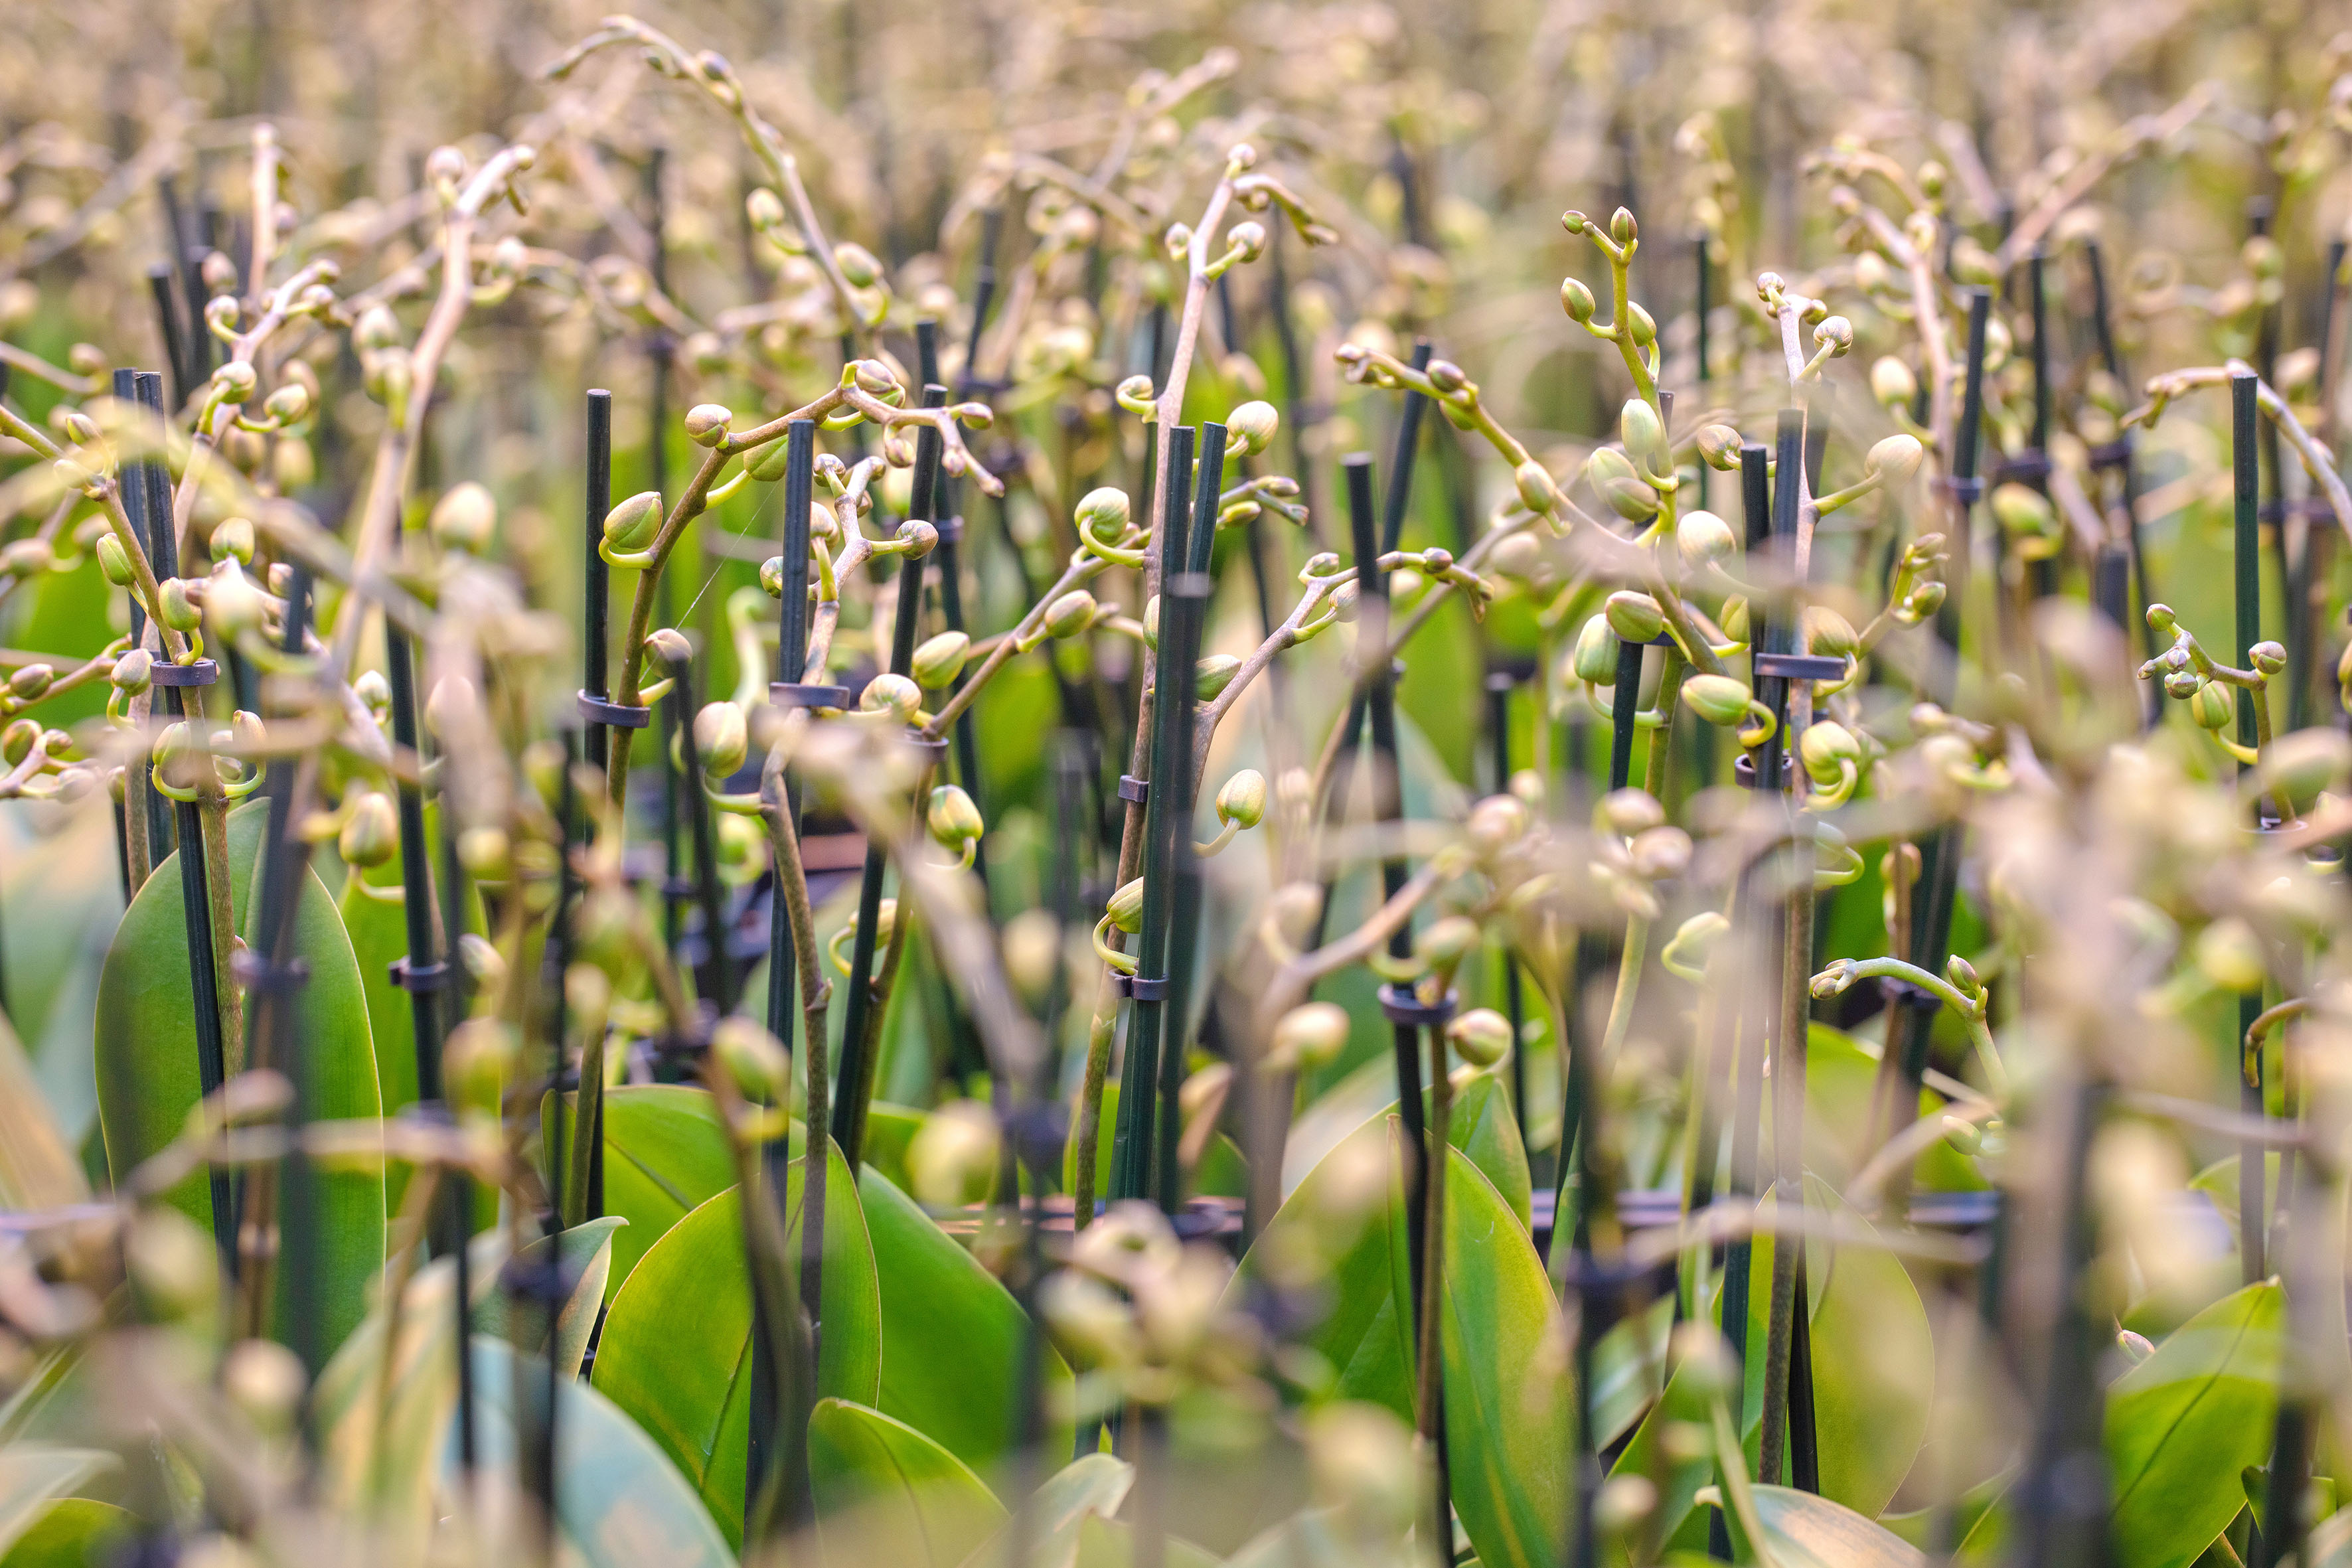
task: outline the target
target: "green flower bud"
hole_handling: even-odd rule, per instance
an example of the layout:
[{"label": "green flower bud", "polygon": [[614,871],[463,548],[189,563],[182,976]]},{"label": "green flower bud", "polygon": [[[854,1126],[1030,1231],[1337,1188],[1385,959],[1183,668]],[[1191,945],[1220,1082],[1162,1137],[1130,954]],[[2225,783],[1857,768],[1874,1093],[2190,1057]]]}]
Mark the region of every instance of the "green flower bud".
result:
[{"label": "green flower bud", "polygon": [[1550,475],[1539,462],[1530,458],[1517,465],[1514,471],[1514,483],[1521,502],[1528,510],[1540,514],[1549,514],[1557,509],[1559,501],[1558,489]]},{"label": "green flower bud", "polygon": [[1910,483],[1924,461],[1924,447],[1917,438],[1907,434],[1897,434],[1883,438],[1869,448],[1864,464],[1865,473],[1875,477],[1885,489],[1898,489]]},{"label": "green flower bud", "polygon": [[1195,667],[1195,693],[1198,700],[1204,702],[1213,700],[1229,686],[1243,662],[1239,658],[1229,655],[1213,655],[1200,658]]},{"label": "green flower bud", "polygon": [[1090,491],[1079,500],[1075,515],[1076,526],[1098,542],[1114,546],[1128,532],[1131,513],[1130,500],[1126,492],[1114,487],[1102,487]]},{"label": "green flower bud", "polygon": [[2187,700],[2196,696],[2202,684],[2202,679],[2193,669],[2180,668],[2168,671],[2163,678],[2163,684],[2168,695],[2177,700]]},{"label": "green flower bud", "polygon": [[2189,702],[2191,715],[2199,725],[2216,732],[2228,729],[2235,721],[2235,705],[2230,689],[2219,682],[2206,682],[2199,685]]},{"label": "green flower bud", "polygon": [[1873,395],[1881,405],[1890,408],[1910,406],[1916,400],[1918,390],[1916,377],[1907,363],[1895,356],[1882,356],[1873,363],[1870,380]]},{"label": "green flower bud", "polygon": [[716,778],[729,777],[742,766],[748,753],[749,740],[747,718],[740,707],[732,701],[714,701],[704,706],[695,718],[694,739],[704,774]]},{"label": "green flower bud", "polygon": [[1854,338],[1854,332],[1851,321],[1843,316],[1832,315],[1823,320],[1816,328],[1812,335],[1815,346],[1831,350],[1833,357],[1842,356],[1851,350]]},{"label": "green flower bud", "polygon": [[1433,965],[1442,967],[1456,963],[1479,945],[1481,935],[1477,921],[1463,915],[1447,915],[1433,921],[1416,936],[1413,946],[1415,954]]},{"label": "green flower bud", "polygon": [[443,1048],[443,1085],[452,1103],[459,1109],[488,1119],[499,1116],[507,1084],[515,1079],[522,1059],[520,1032],[494,1016],[467,1019],[452,1031]]},{"label": "green flower bud", "polygon": [[208,552],[216,560],[236,560],[240,565],[250,566],[257,546],[254,525],[249,520],[240,517],[232,517],[225,520],[214,528],[208,539]]},{"label": "green flower bud", "polygon": [[1446,1032],[1449,1042],[1463,1059],[1477,1067],[1489,1068],[1503,1061],[1514,1044],[1510,1024],[1502,1015],[1490,1008],[1475,1008],[1459,1016],[1447,1026]]},{"label": "green flower bud", "polygon": [[224,403],[241,404],[250,397],[257,386],[257,375],[253,366],[245,361],[231,361],[221,365],[213,374],[210,384],[214,394]]},{"label": "green flower bud", "polygon": [[1596,313],[1597,302],[1590,289],[1578,279],[1571,277],[1563,279],[1559,289],[1562,309],[1570,319],[1580,324],[1589,323]]},{"label": "green flower bud", "polygon": [[927,639],[914,650],[908,670],[918,684],[927,689],[942,689],[955,680],[963,668],[971,645],[969,635],[960,631],[945,631]]},{"label": "green flower bud", "polygon": [[1709,910],[1686,918],[1660,954],[1661,963],[1673,971],[1703,973],[1719,942],[1731,927],[1728,919],[1721,911]]},{"label": "green flower bud", "polygon": [[1074,589],[1053,601],[1045,613],[1042,623],[1047,637],[1060,638],[1075,635],[1090,624],[1097,611],[1097,603],[1087,590]]},{"label": "green flower bud", "polygon": [[910,724],[920,709],[921,692],[913,681],[904,675],[887,672],[875,676],[867,684],[859,699],[859,709],[867,713],[887,712],[898,722]]},{"label": "green flower bud", "polygon": [[110,675],[110,683],[125,694],[135,696],[149,689],[152,684],[152,654],[143,648],[131,648],[118,658]]},{"label": "green flower bud", "polygon": [[192,632],[201,625],[202,613],[190,597],[188,583],[181,577],[166,578],[160,585],[160,617],[167,627],[184,633]]},{"label": "green flower bud", "polygon": [[205,609],[215,632],[226,640],[232,640],[246,632],[259,629],[263,625],[266,607],[262,595],[233,559],[223,562],[208,580],[205,595]]},{"label": "green flower bud", "polygon": [[1645,457],[1654,453],[1664,440],[1664,427],[1657,413],[1644,399],[1635,397],[1627,400],[1621,408],[1620,433],[1625,452],[1629,455]]},{"label": "green flower bud", "polygon": [[1610,226],[1611,237],[1620,247],[1633,243],[1637,237],[1638,229],[1635,218],[1628,208],[1620,205],[1612,215]]},{"label": "green flower bud", "polygon": [[926,811],[926,828],[934,841],[951,852],[961,853],[966,843],[981,838],[985,831],[984,820],[969,794],[955,784],[941,784],[931,790]]},{"label": "green flower bud", "polygon": [[1655,342],[1657,331],[1655,321],[1640,303],[1628,300],[1627,308],[1627,326],[1633,341],[1637,347],[1646,348]]},{"label": "green flower bud", "polygon": [[1633,590],[1621,590],[1612,594],[1605,603],[1604,615],[1612,630],[1618,638],[1626,643],[1645,644],[1663,634],[1665,623],[1656,600],[1647,594]]},{"label": "green flower bud", "polygon": [[1745,595],[1736,595],[1725,601],[1719,625],[1727,638],[1733,642],[1744,644],[1749,640],[1750,618],[1748,604]]},{"label": "green flower bud", "polygon": [[683,420],[686,432],[694,444],[707,448],[717,447],[726,439],[732,416],[730,410],[718,404],[701,404],[690,408]]},{"label": "green flower bud", "polygon": [[880,277],[880,264],[871,252],[853,242],[842,241],[834,247],[834,259],[844,278],[852,287],[861,289],[872,288]]},{"label": "green flower bud", "polygon": [[0,574],[11,578],[24,579],[47,572],[56,563],[55,548],[47,539],[35,536],[12,542],[0,551]]},{"label": "green flower bud", "polygon": [[2286,650],[2276,641],[2265,640],[2253,644],[2247,653],[2252,668],[2264,675],[2276,675],[2285,668],[2287,660]]},{"label": "green flower bud", "polygon": [[1108,902],[1107,912],[1113,926],[1123,933],[1133,934],[1140,930],[1144,886],[1142,879],[1139,877],[1120,887]]},{"label": "green flower bud", "polygon": [[663,523],[663,501],[660,493],[649,490],[633,495],[611,509],[604,521],[604,539],[607,547],[615,553],[638,553],[652,545]]},{"label": "green flower bud", "polygon": [[135,569],[129,552],[114,534],[108,532],[99,536],[95,551],[103,577],[115,587],[128,587],[135,579]]},{"label": "green flower bud", "polygon": [[1742,724],[1748,717],[1751,693],[1748,687],[1733,677],[1699,673],[1686,678],[1680,689],[1681,700],[1706,722],[1728,729]]},{"label": "green flower bud", "polygon": [[487,488],[475,481],[466,481],[450,489],[435,506],[428,520],[428,530],[435,542],[443,549],[472,555],[478,554],[488,546],[497,521],[497,506]]},{"label": "green flower bud", "polygon": [[308,387],[298,382],[289,382],[275,389],[266,400],[264,405],[265,414],[279,425],[289,425],[298,423],[307,416],[311,407],[311,395]]},{"label": "green flower bud", "polygon": [[709,1058],[744,1100],[758,1104],[780,1104],[788,1096],[791,1083],[791,1059],[781,1044],[762,1027],[740,1014],[722,1018],[712,1034]]},{"label": "green flower bud", "polygon": [[1695,570],[1728,560],[1738,553],[1738,541],[1728,524],[1714,512],[1695,510],[1678,519],[1675,532],[1676,548],[1686,569]]},{"label": "green flower bud", "polygon": [[1594,811],[1595,827],[1630,838],[1664,825],[1664,809],[1654,796],[1637,786],[1617,789],[1601,797]]},{"label": "green flower bud", "polygon": [[780,437],[745,454],[745,467],[754,480],[765,483],[777,482],[785,476],[789,453],[789,441],[787,437]]},{"label": "green flower bud", "polygon": [[1269,1066],[1294,1071],[1323,1065],[1336,1059],[1346,1047],[1351,1030],[1351,1022],[1344,1008],[1331,1002],[1310,1002],[1290,1010],[1276,1024],[1269,1049]]},{"label": "green flower bud", "polygon": [[12,767],[22,763],[40,737],[43,727],[37,721],[30,718],[18,718],[0,731],[0,758]]},{"label": "green flower bud", "polygon": [[1264,774],[1255,769],[1244,769],[1229,778],[1215,797],[1215,811],[1220,822],[1233,822],[1244,829],[1255,828],[1263,818],[1266,805],[1267,786]]},{"label": "green flower bud", "polygon": [[2258,992],[2265,983],[2267,969],[2262,944],[2254,931],[2242,921],[2232,917],[2213,921],[2199,934],[2193,952],[2197,966],[2217,987],[2242,994]]},{"label": "green flower bud", "polygon": [[1841,614],[1826,605],[1809,605],[1803,612],[1801,623],[1807,647],[1814,654],[1843,658],[1859,654],[1859,636]]},{"label": "green flower bud", "polygon": [[1717,422],[1700,426],[1695,437],[1700,457],[1709,467],[1718,471],[1731,472],[1739,467],[1741,438],[1736,428]]},{"label": "green flower bud", "polygon": [[1990,497],[1991,511],[2001,528],[2014,539],[2036,538],[2050,535],[2058,524],[2050,501],[2040,493],[2021,484],[2011,482],[1997,486]]},{"label": "green flower bud", "polygon": [[1278,429],[1279,418],[1277,412],[1270,403],[1258,400],[1245,403],[1234,410],[1228,416],[1228,460],[1256,455],[1269,447]]},{"label": "green flower bud", "polygon": [[945,1104],[923,1119],[907,1150],[907,1167],[916,1200],[933,1209],[951,1209],[985,1201],[992,1188],[1001,1162],[1001,1131],[994,1115],[980,1101],[962,1100]]},{"label": "green flower bud", "polygon": [[360,790],[349,803],[338,838],[338,852],[351,865],[366,868],[385,864],[397,851],[399,829],[394,805],[387,795],[374,790]]},{"label": "green flower bud", "polygon": [[1850,731],[1833,721],[1818,720],[1806,728],[1800,744],[1800,755],[1811,779],[1824,789],[1838,784],[1842,776],[1842,764],[1859,764],[1862,758],[1862,745]]},{"label": "green flower bud", "polygon": [[1576,679],[1597,685],[1609,685],[1614,682],[1616,667],[1615,636],[1605,613],[1591,616],[1580,631],[1571,656],[1571,668]]}]

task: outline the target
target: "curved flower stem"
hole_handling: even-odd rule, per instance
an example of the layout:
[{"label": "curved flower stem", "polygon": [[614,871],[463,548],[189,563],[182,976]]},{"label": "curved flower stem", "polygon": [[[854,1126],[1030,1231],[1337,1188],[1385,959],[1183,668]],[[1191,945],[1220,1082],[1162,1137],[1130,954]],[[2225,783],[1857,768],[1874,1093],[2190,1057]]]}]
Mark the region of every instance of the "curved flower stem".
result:
[{"label": "curved flower stem", "polygon": [[[1601,1048],[1600,1061],[1602,1066],[1616,1060],[1629,1028],[1647,955],[1652,921],[1637,914],[1629,918],[1615,988]],[[1664,653],[1658,693],[1659,710],[1668,716],[1666,725],[1653,732],[1645,763],[1643,788],[1654,798],[1663,802],[1667,787],[1672,758],[1672,719],[1676,710],[1678,692],[1689,668],[1677,648],[1670,647]]]}]

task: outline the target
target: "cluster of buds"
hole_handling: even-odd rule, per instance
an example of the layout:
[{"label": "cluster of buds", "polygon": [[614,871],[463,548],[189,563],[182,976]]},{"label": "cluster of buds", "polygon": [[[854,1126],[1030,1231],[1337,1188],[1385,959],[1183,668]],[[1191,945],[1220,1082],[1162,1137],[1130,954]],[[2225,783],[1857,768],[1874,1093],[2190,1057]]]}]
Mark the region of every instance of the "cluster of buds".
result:
[{"label": "cluster of buds", "polygon": [[1219,1390],[1260,1394],[1255,1374],[1263,1354],[1263,1332],[1254,1318],[1225,1301],[1232,1263],[1214,1247],[1181,1245],[1164,1215],[1152,1205],[1129,1202],[1115,1205],[1076,1237],[1067,1268],[1047,1278],[1041,1288],[1039,1306],[1058,1344],[1079,1363],[1081,1407],[1114,1408],[1121,1401],[1162,1406],[1183,1394]]}]

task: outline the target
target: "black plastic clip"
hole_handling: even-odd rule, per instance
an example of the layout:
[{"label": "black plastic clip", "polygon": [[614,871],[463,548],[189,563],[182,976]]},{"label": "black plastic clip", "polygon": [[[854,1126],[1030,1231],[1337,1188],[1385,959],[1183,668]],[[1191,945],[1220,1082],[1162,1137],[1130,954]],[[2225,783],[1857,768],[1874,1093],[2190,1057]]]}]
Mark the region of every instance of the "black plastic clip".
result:
[{"label": "black plastic clip", "polygon": [[232,975],[238,983],[257,993],[289,993],[304,987],[311,975],[307,961],[298,956],[280,965],[270,963],[252,949],[239,949],[232,956]]},{"label": "black plastic clip", "polygon": [[908,746],[927,759],[935,767],[945,760],[950,743],[946,737],[932,739],[924,737],[920,731],[910,727],[905,733],[903,740]]},{"label": "black plastic clip", "polygon": [[2095,471],[2128,467],[2134,457],[2134,443],[2127,434],[2114,441],[2092,447],[2087,454],[2088,464]]},{"label": "black plastic clip", "polygon": [[660,882],[660,894],[666,900],[681,901],[697,898],[699,892],[699,881],[682,876],[665,876]]},{"label": "black plastic clip", "polygon": [[2047,479],[2052,471],[2053,465],[2047,452],[2038,448],[2026,448],[2003,460],[1997,470],[2002,481],[2026,481]]},{"label": "black plastic clip", "polygon": [[404,956],[391,962],[388,967],[390,981],[394,986],[412,993],[446,990],[454,982],[454,969],[446,960],[422,965],[412,964],[408,957]]},{"label": "black plastic clip", "polygon": [[1393,1024],[1441,1028],[1453,1020],[1458,1005],[1458,993],[1450,992],[1434,1003],[1423,1003],[1410,987],[1384,984],[1377,994],[1383,1015]]},{"label": "black plastic clip", "polygon": [[1150,781],[1122,773],[1118,781],[1117,791],[1118,797],[1131,804],[1143,805],[1148,803],[1150,789]]},{"label": "black plastic clip", "polygon": [[841,686],[785,682],[771,682],[769,692],[771,704],[778,708],[843,709],[847,707],[852,698],[848,689]]},{"label": "black plastic clip", "polygon": [[576,706],[580,716],[590,722],[615,728],[638,729],[646,727],[650,721],[651,707],[631,707],[610,701],[582,689],[576,695]]},{"label": "black plastic clip", "polygon": [[946,519],[937,520],[932,524],[936,531],[938,543],[955,543],[961,541],[964,532],[964,520],[960,514]]},{"label": "black plastic clip", "polygon": [[1844,658],[1821,655],[1760,652],[1754,655],[1752,660],[1753,674],[1758,677],[1814,681],[1843,679],[1848,671]]},{"label": "black plastic clip", "polygon": [[[1756,764],[1752,754],[1743,754],[1735,760],[1733,769],[1735,783],[1740,787],[1752,790],[1758,787]],[[1780,788],[1785,791],[1793,783],[1793,759],[1784,753],[1780,763],[1781,780]]]},{"label": "black plastic clip", "polygon": [[1949,476],[1940,481],[1944,489],[1963,507],[1971,507],[1982,498],[1983,481],[1976,477]]},{"label": "black plastic clip", "polygon": [[1145,978],[1123,974],[1115,975],[1115,985],[1119,994],[1138,1002],[1161,1002],[1167,999],[1171,982],[1166,978]]},{"label": "black plastic clip", "polygon": [[1934,1013],[1943,1005],[1943,999],[1935,993],[1912,982],[1892,977],[1883,977],[1879,983],[1882,994],[1890,1007],[1907,1007],[1921,1013]]},{"label": "black plastic clip", "polygon": [[216,683],[218,677],[218,664],[211,658],[199,658],[184,665],[159,660],[151,665],[151,674],[153,685],[174,688],[205,687]]}]

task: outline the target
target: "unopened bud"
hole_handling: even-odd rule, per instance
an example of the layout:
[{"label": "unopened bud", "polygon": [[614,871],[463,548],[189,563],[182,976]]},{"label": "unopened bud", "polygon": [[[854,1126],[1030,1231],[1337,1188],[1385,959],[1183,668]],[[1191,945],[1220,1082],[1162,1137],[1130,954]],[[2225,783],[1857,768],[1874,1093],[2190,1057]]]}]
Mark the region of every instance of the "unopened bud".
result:
[{"label": "unopened bud", "polygon": [[791,1061],[783,1047],[767,1030],[739,1014],[723,1018],[713,1030],[709,1058],[746,1100],[764,1104],[781,1103],[788,1094],[791,1079]]},{"label": "unopened bud", "polygon": [[488,490],[478,482],[467,481],[451,488],[434,507],[427,526],[434,542],[443,549],[469,554],[478,554],[488,546],[497,521],[497,506]]},{"label": "unopened bud", "polygon": [[966,844],[979,839],[985,834],[985,822],[968,792],[954,784],[942,784],[932,789],[926,810],[926,828],[934,841],[951,852],[961,853]]},{"label": "unopened bud", "polygon": [[971,638],[964,632],[950,630],[928,638],[915,649],[909,666],[909,672],[919,686],[927,689],[941,689],[955,680],[963,668],[971,646]]},{"label": "unopened bud", "polygon": [[348,864],[367,868],[385,863],[398,849],[399,826],[393,804],[387,796],[374,790],[361,790],[349,804],[337,843],[339,854]]},{"label": "unopened bud", "polygon": [[1245,402],[1228,416],[1228,459],[1256,455],[1269,447],[1278,430],[1279,416],[1273,405],[1263,400]]},{"label": "unopened bud", "polygon": [[692,443],[704,447],[715,447],[726,439],[732,416],[730,410],[718,404],[702,404],[690,408],[683,420],[686,432]]},{"label": "unopened bud", "polygon": [[1220,822],[1233,822],[1244,829],[1255,828],[1263,818],[1266,805],[1267,787],[1264,774],[1255,769],[1244,769],[1234,774],[1220,790],[1215,799],[1215,810]]},{"label": "unopened bud", "polygon": [[1624,643],[1646,644],[1663,634],[1665,623],[1657,601],[1649,595],[1634,590],[1620,590],[1612,594],[1606,602],[1604,613],[1612,633]]},{"label": "unopened bud", "polygon": [[607,547],[615,553],[638,553],[652,545],[663,523],[663,504],[660,493],[649,490],[633,495],[614,507],[607,514],[604,523],[604,539]]},{"label": "unopened bud", "polygon": [[1107,905],[1107,912],[1114,927],[1124,933],[1134,934],[1140,929],[1143,895],[1143,880],[1139,877],[1123,885],[1113,895]]},{"label": "unopened bud", "polygon": [[1510,1023],[1502,1015],[1490,1008],[1475,1008],[1459,1016],[1447,1026],[1446,1035],[1457,1054],[1470,1063],[1480,1068],[1492,1067],[1505,1059],[1514,1044]]},{"label": "unopened bud", "polygon": [[741,708],[732,701],[714,701],[704,706],[695,718],[694,738],[703,773],[715,778],[727,778],[741,767],[748,753],[749,737],[747,719]]},{"label": "unopened bud", "polygon": [[1320,1066],[1336,1059],[1347,1045],[1352,1026],[1348,1013],[1335,1003],[1311,1002],[1289,1010],[1276,1024],[1270,1045],[1270,1064],[1287,1071]]}]

